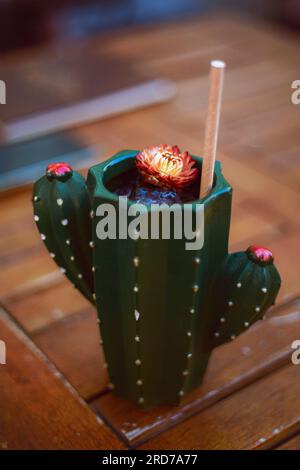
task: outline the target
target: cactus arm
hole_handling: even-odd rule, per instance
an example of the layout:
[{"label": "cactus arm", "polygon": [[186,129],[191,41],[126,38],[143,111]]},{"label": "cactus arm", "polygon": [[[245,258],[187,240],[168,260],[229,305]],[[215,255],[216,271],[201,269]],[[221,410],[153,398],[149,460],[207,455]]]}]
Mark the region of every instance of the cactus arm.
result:
[{"label": "cactus arm", "polygon": [[33,197],[34,218],[42,239],[54,260],[61,270],[89,301],[94,302],[93,295],[92,250],[90,246],[91,236],[90,203],[88,194],[83,177],[70,169],[68,176],[64,178],[48,173],[34,184]]},{"label": "cactus arm", "polygon": [[249,257],[249,252],[250,248],[245,252],[239,252],[228,255],[218,272],[213,286],[211,306],[213,322],[210,334],[213,347],[217,346],[233,339],[263,317],[266,311],[275,301],[281,282],[279,274],[271,259],[266,262],[260,262],[262,260]]}]

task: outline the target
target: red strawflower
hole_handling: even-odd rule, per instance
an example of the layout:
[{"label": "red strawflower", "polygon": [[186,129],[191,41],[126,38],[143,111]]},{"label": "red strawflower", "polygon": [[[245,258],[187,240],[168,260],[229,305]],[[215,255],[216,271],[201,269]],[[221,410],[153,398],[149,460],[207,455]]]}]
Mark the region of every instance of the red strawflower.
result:
[{"label": "red strawflower", "polygon": [[176,146],[172,146],[165,144],[157,146],[152,146],[144,149],[136,155],[136,164],[140,173],[147,182],[153,185],[167,188],[180,189],[193,182],[198,177],[198,170],[196,167],[196,163],[191,157],[188,152],[180,152],[180,149]]}]

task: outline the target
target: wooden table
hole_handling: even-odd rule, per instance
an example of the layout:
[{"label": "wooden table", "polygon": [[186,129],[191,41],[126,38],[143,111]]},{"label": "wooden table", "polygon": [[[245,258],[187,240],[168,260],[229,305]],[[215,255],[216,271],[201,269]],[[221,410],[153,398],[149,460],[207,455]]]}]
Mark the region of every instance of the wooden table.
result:
[{"label": "wooden table", "polygon": [[108,388],[94,309],[72,287],[58,270],[41,243],[33,221],[29,189],[2,196],[0,203],[1,224],[0,231],[0,298],[2,309],[0,315],[0,337],[7,345],[7,364],[0,367],[0,448],[83,449],[119,448],[170,449],[213,449],[300,448],[300,367],[291,363],[291,343],[300,338],[300,235],[299,231],[300,183],[300,107],[291,104],[291,81],[300,78],[299,42],[265,25],[249,24],[238,19],[219,16],[142,29],[99,39],[99,47],[115,57],[134,61],[138,69],[155,71],[176,81],[179,93],[172,102],[80,128],[73,132],[90,144],[101,146],[103,159],[122,148],[140,148],[150,144],[165,142],[175,144],[194,153],[201,153],[207,100],[209,60],[219,57],[228,63],[218,158],[222,160],[225,176],[235,186],[230,243],[232,250],[244,249],[251,243],[265,244],[274,252],[283,281],[277,305],[258,323],[234,341],[215,350],[203,386],[187,398],[181,408],[164,407],[143,413],[130,404],[114,397]]}]

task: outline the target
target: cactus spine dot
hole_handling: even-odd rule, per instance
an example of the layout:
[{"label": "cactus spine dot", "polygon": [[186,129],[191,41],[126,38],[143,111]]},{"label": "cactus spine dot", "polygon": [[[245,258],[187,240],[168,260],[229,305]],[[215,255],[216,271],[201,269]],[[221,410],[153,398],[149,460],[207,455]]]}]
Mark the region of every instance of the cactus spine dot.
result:
[{"label": "cactus spine dot", "polygon": [[95,266],[92,266],[92,272],[95,272]]},{"label": "cactus spine dot", "polygon": [[187,356],[188,360],[189,359],[192,357],[192,353],[188,353]]},{"label": "cactus spine dot", "polygon": [[54,253],[50,253],[51,258],[55,258],[56,255]]},{"label": "cactus spine dot", "polygon": [[184,370],[182,374],[185,376],[187,376],[189,372],[187,371],[189,370]]},{"label": "cactus spine dot", "polygon": [[135,364],[139,366],[140,364],[141,366],[141,360],[140,359],[136,359],[135,362]]},{"label": "cactus spine dot", "polygon": [[268,288],[264,287],[261,289],[263,293],[267,293],[267,289]]},{"label": "cactus spine dot", "polygon": [[183,396],[184,395],[184,391],[182,390],[179,391],[179,396]]},{"label": "cactus spine dot", "polygon": [[231,340],[234,340],[236,336],[233,334],[232,336],[231,334],[231,338],[230,336]]},{"label": "cactus spine dot", "polygon": [[200,262],[200,258],[199,257],[195,257],[194,262],[195,260],[195,264],[199,264]]},{"label": "cactus spine dot", "polygon": [[133,259],[133,263],[135,267],[138,267],[139,265],[139,259],[136,255]]},{"label": "cactus spine dot", "polygon": [[255,307],[255,311],[258,312],[260,312],[260,307],[256,306],[258,307]]},{"label": "cactus spine dot", "polygon": [[70,245],[70,240],[68,238],[66,241],[67,246],[68,245]]},{"label": "cactus spine dot", "polygon": [[136,308],[134,312],[134,313],[136,321],[138,321],[140,316],[140,314],[138,310]]},{"label": "cactus spine dot", "polygon": [[135,337],[135,340],[136,342],[140,342],[140,338],[137,334]]},{"label": "cactus spine dot", "polygon": [[140,386],[144,384],[143,383],[141,379],[138,379],[136,383],[139,387]]},{"label": "cactus spine dot", "polygon": [[81,273],[79,273],[78,276],[79,279],[83,279],[81,278],[83,277]]},{"label": "cactus spine dot", "polygon": [[196,293],[198,292],[199,288],[199,286],[195,284],[193,287],[193,292]]},{"label": "cactus spine dot", "polygon": [[225,318],[223,317],[221,317],[220,320],[221,323],[224,323],[225,322]]},{"label": "cactus spine dot", "polygon": [[61,223],[63,226],[67,226],[68,224],[68,219],[63,219],[62,218]]},{"label": "cactus spine dot", "polygon": [[63,204],[63,199],[62,198],[58,198],[57,201],[56,200],[58,206],[62,206]]},{"label": "cactus spine dot", "polygon": [[36,222],[39,221],[39,216],[35,215],[34,214],[34,219]]},{"label": "cactus spine dot", "polygon": [[228,306],[232,307],[234,305],[233,301],[229,301],[228,304]]},{"label": "cactus spine dot", "polygon": [[93,248],[94,248],[94,242],[92,241],[90,241],[89,244],[90,247]]},{"label": "cactus spine dot", "polygon": [[241,282],[238,282],[237,285],[238,288],[241,288],[242,284]]},{"label": "cactus spine dot", "polygon": [[137,285],[135,286],[134,286],[133,290],[136,294],[139,290],[139,289]]},{"label": "cactus spine dot", "polygon": [[139,401],[140,404],[144,403],[144,398],[142,397],[140,397],[138,401]]},{"label": "cactus spine dot", "polygon": [[40,236],[43,241],[46,240],[46,237],[42,232]]},{"label": "cactus spine dot", "polygon": [[250,326],[249,325],[249,322],[245,322],[244,325],[246,327]]},{"label": "cactus spine dot", "polygon": [[189,336],[190,338],[192,334],[189,330],[187,333],[188,338]]},{"label": "cactus spine dot", "polygon": [[195,313],[195,309],[191,308],[190,311],[191,314],[194,314]]}]

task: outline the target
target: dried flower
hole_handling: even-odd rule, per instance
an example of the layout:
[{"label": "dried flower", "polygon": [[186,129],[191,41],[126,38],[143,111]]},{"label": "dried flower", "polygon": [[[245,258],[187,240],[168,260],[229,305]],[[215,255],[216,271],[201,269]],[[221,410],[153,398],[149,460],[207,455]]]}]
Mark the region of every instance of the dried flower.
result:
[{"label": "dried flower", "polygon": [[188,152],[180,152],[180,149],[176,146],[170,146],[164,143],[163,145],[148,147],[137,154],[136,159],[136,164],[139,171],[145,180],[150,184],[166,188],[180,189],[193,182],[198,177],[198,170],[195,165],[196,163],[191,157]]}]

